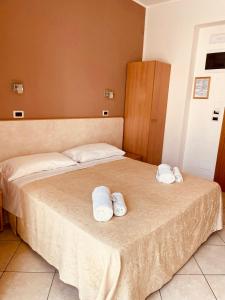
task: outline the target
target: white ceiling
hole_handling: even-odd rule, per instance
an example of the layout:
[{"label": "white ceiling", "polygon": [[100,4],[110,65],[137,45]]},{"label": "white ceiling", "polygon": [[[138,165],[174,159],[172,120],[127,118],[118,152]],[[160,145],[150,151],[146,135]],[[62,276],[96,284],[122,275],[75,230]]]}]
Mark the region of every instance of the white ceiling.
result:
[{"label": "white ceiling", "polygon": [[132,0],[142,5],[147,6],[154,4],[159,4],[161,3],[173,1],[174,0]]}]

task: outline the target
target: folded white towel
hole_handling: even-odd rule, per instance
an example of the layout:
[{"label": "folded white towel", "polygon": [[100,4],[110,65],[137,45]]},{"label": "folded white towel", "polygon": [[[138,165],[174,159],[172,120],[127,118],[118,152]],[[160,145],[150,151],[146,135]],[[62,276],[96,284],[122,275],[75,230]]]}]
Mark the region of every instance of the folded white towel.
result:
[{"label": "folded white towel", "polygon": [[175,181],[178,183],[179,183],[183,182],[183,178],[181,173],[178,167],[174,167],[173,170],[173,172],[175,177]]},{"label": "folded white towel", "polygon": [[120,217],[120,216],[124,216],[127,212],[127,209],[124,198],[122,194],[123,193],[118,192],[114,192],[112,195],[113,207],[114,215]]},{"label": "folded white towel", "polygon": [[100,187],[96,187],[92,193],[93,210],[93,214],[96,221],[102,222],[106,222],[110,220],[112,218],[113,214],[113,208],[112,204],[111,193],[108,187],[102,186],[98,186]]},{"label": "folded white towel", "polygon": [[170,166],[166,164],[162,164],[158,166],[158,168],[156,176],[157,181],[161,182],[162,183],[170,184],[174,182],[175,182],[175,175],[174,175],[172,170]]}]

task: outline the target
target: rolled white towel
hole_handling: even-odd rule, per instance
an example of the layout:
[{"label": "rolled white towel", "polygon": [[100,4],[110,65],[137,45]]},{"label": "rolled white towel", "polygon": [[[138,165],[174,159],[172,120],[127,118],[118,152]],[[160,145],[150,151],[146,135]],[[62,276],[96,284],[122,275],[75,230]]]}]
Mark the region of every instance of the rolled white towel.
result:
[{"label": "rolled white towel", "polygon": [[98,186],[100,187],[96,187],[92,193],[93,210],[93,214],[96,221],[102,222],[106,222],[110,220],[112,218],[113,214],[113,209],[112,202],[111,193],[108,187],[104,186]]},{"label": "rolled white towel", "polygon": [[175,181],[178,183],[179,183],[183,182],[183,178],[181,173],[178,167],[174,167],[173,170],[173,172],[175,177]]},{"label": "rolled white towel", "polygon": [[162,183],[170,184],[175,182],[175,176],[170,166],[166,164],[162,164],[158,166],[158,168],[156,176],[157,181],[161,182]]},{"label": "rolled white towel", "polygon": [[127,212],[127,209],[124,198],[122,194],[123,193],[118,192],[114,192],[112,195],[113,207],[114,215],[120,217],[120,216],[124,216]]}]

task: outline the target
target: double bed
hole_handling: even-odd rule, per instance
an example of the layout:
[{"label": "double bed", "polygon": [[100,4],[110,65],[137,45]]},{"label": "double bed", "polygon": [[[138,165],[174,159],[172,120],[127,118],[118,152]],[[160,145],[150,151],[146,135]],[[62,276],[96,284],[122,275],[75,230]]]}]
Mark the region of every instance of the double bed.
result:
[{"label": "double bed", "polygon": [[[10,203],[5,202],[5,208],[17,216],[16,229],[21,238],[51,264],[58,269],[61,280],[78,288],[80,300],[143,300],[171,279],[174,274],[182,267],[198,248],[213,232],[222,228],[222,204],[220,187],[215,183],[184,174],[184,183],[177,183],[169,185],[161,184],[156,181],[155,176],[157,167],[127,158],[105,160],[79,166],[69,167],[59,172],[45,172],[15,180],[10,183],[5,183],[5,189],[11,196],[5,199],[15,199]],[[124,217],[114,217],[107,223],[96,222],[93,217],[91,195],[94,188],[100,185],[106,185],[114,192],[122,192],[126,201],[128,212]]]}]

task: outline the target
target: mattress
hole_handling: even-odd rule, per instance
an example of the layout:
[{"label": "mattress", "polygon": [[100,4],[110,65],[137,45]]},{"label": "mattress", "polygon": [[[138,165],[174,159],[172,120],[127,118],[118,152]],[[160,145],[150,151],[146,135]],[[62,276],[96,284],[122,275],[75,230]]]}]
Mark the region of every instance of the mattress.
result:
[{"label": "mattress", "polygon": [[[211,233],[222,228],[222,211],[221,192],[218,184],[184,174],[184,183],[168,185],[160,184],[155,180],[156,167],[148,164],[128,159],[114,161],[35,180],[20,186],[20,206],[22,217],[18,218],[18,233],[32,248],[58,269],[61,280],[78,288],[80,300],[144,300],[148,295],[157,290],[170,279],[186,262]],[[128,209],[127,215],[123,217],[114,217],[107,223],[96,222],[93,217],[91,195],[93,189],[99,185],[106,185],[113,191],[123,192]]]}]

